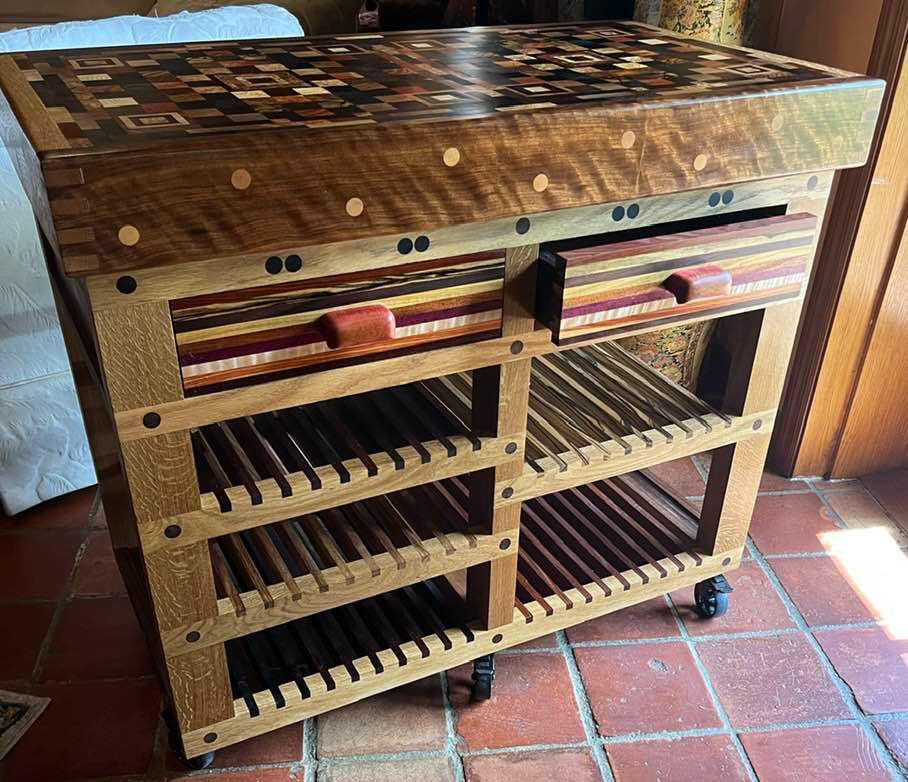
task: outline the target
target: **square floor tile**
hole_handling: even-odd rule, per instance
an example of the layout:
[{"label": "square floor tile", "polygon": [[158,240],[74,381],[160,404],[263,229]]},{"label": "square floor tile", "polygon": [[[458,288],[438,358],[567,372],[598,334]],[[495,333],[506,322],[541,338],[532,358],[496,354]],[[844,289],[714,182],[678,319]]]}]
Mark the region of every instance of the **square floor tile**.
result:
[{"label": "square floor tile", "polygon": [[72,593],[78,596],[127,594],[116,561],[108,533],[104,531],[93,531],[88,534],[86,548],[76,568],[72,586]]},{"label": "square floor tile", "polygon": [[419,758],[418,759],[329,763],[318,771],[317,782],[456,782],[450,760],[444,757]]},{"label": "square floor tile", "polygon": [[[295,763],[302,760],[304,732],[304,722],[299,722],[219,750],[217,750],[212,768],[228,768],[266,764]],[[179,769],[179,761],[171,756],[168,760],[169,767]]]},{"label": "square floor tile", "polygon": [[665,596],[661,596],[650,600],[624,608],[601,617],[587,621],[566,630],[568,640],[572,643],[595,641],[636,640],[669,637],[680,637],[680,631]]},{"label": "square floor tile", "polygon": [[882,527],[888,530],[895,541],[900,545],[908,545],[908,527],[902,527],[891,517],[870,493],[863,491],[848,491],[829,495],[826,499],[828,503],[843,522],[846,528],[853,529],[861,529]]},{"label": "square floor tile", "polygon": [[865,628],[818,631],[816,638],[838,673],[852,690],[860,707],[867,713],[878,713],[898,711],[908,711],[908,639],[891,639],[883,628]]},{"label": "square floor tile", "polygon": [[34,694],[51,698],[48,707],[5,759],[5,780],[27,780],[31,782],[67,782],[71,780],[144,774],[150,765],[160,711],[161,691],[156,680],[146,679],[137,681],[97,682],[35,687]]},{"label": "square floor tile", "polygon": [[540,653],[504,656],[496,659],[496,673],[490,701],[470,703],[472,664],[458,667],[448,673],[451,702],[456,711],[456,731],[462,738],[462,749],[472,750],[530,745],[544,743],[566,743],[584,741],[585,737],[566,663],[562,653]]},{"label": "square floor tile", "polygon": [[624,646],[582,648],[575,650],[575,655],[601,736],[609,736],[660,731],[720,727],[721,723],[688,646],[679,642],[654,644],[635,644]]},{"label": "square floor tile", "polygon": [[198,782],[202,779],[206,782],[304,782],[304,771],[287,767],[279,767],[242,771],[229,771],[203,775],[197,774],[172,778],[170,782]]},{"label": "square floor tile", "polygon": [[908,719],[900,719],[898,720],[874,721],[874,726],[894,759],[903,771],[908,772]]},{"label": "square floor tile", "polygon": [[756,727],[776,724],[848,717],[848,711],[837,689],[805,637],[799,633],[778,636],[698,642],[697,650],[733,726],[738,727]]},{"label": "square floor tile", "polygon": [[[780,491],[793,492],[811,492],[810,488],[804,480],[798,479],[789,479],[774,473],[766,469],[762,475],[758,490],[760,492],[776,492]],[[712,452],[705,452],[707,453],[699,454],[694,457],[708,473],[711,464]]]},{"label": "square floor tile", "polygon": [[106,678],[139,677],[153,674],[154,669],[146,641],[128,597],[80,599],[65,603],[60,621],[54,632],[41,676],[41,681],[68,681]]},{"label": "square floor tile", "polygon": [[728,573],[727,578],[734,591],[729,596],[729,608],[723,616],[706,619],[699,616],[694,609],[694,587],[688,587],[671,593],[671,597],[690,635],[711,635],[725,633],[750,632],[795,627],[794,623],[784,603],[766,574],[756,562],[746,562],[737,569]]},{"label": "square floor tile", "polygon": [[889,782],[891,778],[867,735],[860,726],[845,725],[742,734],[740,738],[760,782],[834,782]]},{"label": "square floor tile", "polygon": [[648,469],[654,476],[665,484],[677,497],[702,496],[705,491],[705,483],[699,471],[690,457],[686,457],[659,464]]},{"label": "square floor tile", "polygon": [[89,517],[97,492],[97,486],[92,486],[49,500],[13,516],[0,518],[0,531],[13,530],[28,531],[65,528],[80,529],[89,524]]},{"label": "square floor tile", "polygon": [[[558,647],[558,642],[556,634],[552,633],[514,646],[512,649],[521,650],[556,650]],[[509,650],[503,650],[504,653]]]},{"label": "square floor tile", "polygon": [[805,557],[807,558],[774,559],[769,562],[788,594],[809,626],[855,623],[872,621],[878,618],[867,604],[862,600],[860,587],[852,583],[833,557]]},{"label": "square floor tile", "polygon": [[727,735],[710,736],[675,739],[670,741],[645,741],[607,745],[606,749],[616,782],[746,782],[748,777],[737,750]]},{"label": "square floor tile", "polygon": [[798,553],[807,552],[825,552],[819,535],[839,528],[827,509],[814,493],[757,497],[750,532],[752,540],[763,554]]},{"label": "square floor tile", "polygon": [[18,604],[0,604],[0,638],[4,639],[0,644],[0,678],[6,681],[30,679],[40,650],[51,622],[56,607],[55,603],[22,603]]},{"label": "square floor tile", "polygon": [[318,716],[318,753],[320,757],[382,754],[440,749],[447,739],[440,676],[431,676]]},{"label": "square floor tile", "polygon": [[863,483],[891,516],[906,530],[908,530],[908,468],[902,468],[863,477]]},{"label": "square floor tile", "polygon": [[601,775],[590,751],[585,749],[565,749],[540,752],[525,752],[469,756],[464,759],[465,782],[530,782],[548,780],[570,780],[570,782],[600,782]]},{"label": "square floor tile", "polygon": [[0,594],[5,600],[28,599],[57,599],[62,593],[71,573],[82,538],[81,533],[69,530],[34,533],[19,533],[0,535]]}]

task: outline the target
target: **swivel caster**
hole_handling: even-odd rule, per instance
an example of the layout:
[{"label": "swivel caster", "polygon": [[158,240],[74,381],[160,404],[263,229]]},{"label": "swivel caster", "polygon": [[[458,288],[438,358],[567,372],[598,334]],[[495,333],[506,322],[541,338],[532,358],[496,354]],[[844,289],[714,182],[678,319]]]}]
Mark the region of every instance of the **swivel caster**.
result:
[{"label": "swivel caster", "polygon": [[472,676],[473,684],[471,694],[471,700],[474,702],[485,701],[491,699],[493,681],[495,675],[494,658],[492,654],[477,658],[474,662],[474,668]]},{"label": "swivel caster", "polygon": [[719,575],[696,584],[694,592],[695,600],[695,609],[699,616],[709,619],[721,616],[726,613],[728,606],[728,596],[733,590],[724,576]]},{"label": "swivel caster", "polygon": [[215,755],[213,751],[191,758],[186,757],[177,721],[170,709],[165,709],[161,715],[168,730],[168,744],[171,751],[183,766],[191,770],[202,770],[209,767],[213,763]]}]

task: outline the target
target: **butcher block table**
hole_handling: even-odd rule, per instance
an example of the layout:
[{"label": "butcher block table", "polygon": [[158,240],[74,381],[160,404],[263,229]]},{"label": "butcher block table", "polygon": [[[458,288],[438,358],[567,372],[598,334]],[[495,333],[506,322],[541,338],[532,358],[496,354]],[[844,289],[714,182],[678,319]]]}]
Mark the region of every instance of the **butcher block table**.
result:
[{"label": "butcher block table", "polygon": [[[0,126],[40,224],[117,558],[165,686],[172,745],[191,765],[205,766],[214,750],[469,661],[475,661],[474,698],[490,697],[495,651],[694,584],[697,608],[706,617],[725,611],[729,588],[722,574],[739,564],[834,171],[866,161],[884,83],[790,59],[695,40],[630,22],[31,52],[0,57]],[[614,343],[616,337],[720,316],[732,319],[733,349],[723,402],[713,407],[660,375]],[[654,464],[705,451],[714,452],[702,510],[686,505],[645,471]]]}]

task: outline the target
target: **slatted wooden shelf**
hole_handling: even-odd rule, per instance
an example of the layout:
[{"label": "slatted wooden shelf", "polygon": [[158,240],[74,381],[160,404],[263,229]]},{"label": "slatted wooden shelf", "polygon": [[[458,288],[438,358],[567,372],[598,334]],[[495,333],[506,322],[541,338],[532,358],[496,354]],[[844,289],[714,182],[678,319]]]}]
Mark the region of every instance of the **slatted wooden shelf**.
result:
[{"label": "slatted wooden shelf", "polygon": [[205,514],[246,515],[255,524],[321,508],[487,467],[508,458],[505,447],[516,438],[479,437],[472,432],[470,398],[462,393],[456,382],[441,378],[219,422],[192,430],[191,437]]},{"label": "slatted wooden shelf", "polygon": [[[212,728],[218,736],[213,745],[230,742],[230,735],[254,735],[450,667],[698,581],[726,569],[740,560],[740,551],[710,557],[693,551],[698,518],[647,477],[637,473],[523,503],[517,591],[513,622],[493,630],[479,630],[470,620],[463,594],[463,574],[434,578],[233,640],[226,644],[237,716]],[[203,731],[187,740],[201,744]]]},{"label": "slatted wooden shelf", "polygon": [[407,665],[412,657],[427,659],[435,645],[428,637],[434,636],[444,649],[473,642],[476,636],[468,626],[463,600],[444,577],[440,577],[390,592],[347,606],[263,631],[228,643],[227,651],[234,696],[242,701],[250,717],[258,717],[264,705],[284,708],[288,703],[283,685],[295,686],[294,700],[305,700],[320,691],[335,691],[345,683],[359,683],[364,664],[378,675]]},{"label": "slatted wooden shelf", "polygon": [[631,590],[635,584],[644,585],[702,566],[704,558],[694,550],[698,520],[691,510],[677,503],[661,486],[638,472],[626,476],[604,480],[530,500],[522,508],[516,608],[528,623],[534,621],[540,610],[546,616],[552,616],[557,605],[569,611],[579,604],[590,604],[596,599]]},{"label": "slatted wooden shelf", "polygon": [[757,431],[764,433],[772,426],[773,413],[737,417],[724,414],[667,378],[615,343],[606,342],[533,359],[524,469],[523,474],[499,488],[511,487],[510,501],[530,498],[725,445],[752,435]]},{"label": "slatted wooden shelf", "polygon": [[164,635],[164,644],[170,654],[183,653],[305,616],[315,614],[391,589],[492,560],[513,553],[518,543],[514,531],[480,535],[469,529],[468,487],[459,477],[409,488],[401,491],[218,537],[209,543],[218,601],[218,618],[181,627]]}]

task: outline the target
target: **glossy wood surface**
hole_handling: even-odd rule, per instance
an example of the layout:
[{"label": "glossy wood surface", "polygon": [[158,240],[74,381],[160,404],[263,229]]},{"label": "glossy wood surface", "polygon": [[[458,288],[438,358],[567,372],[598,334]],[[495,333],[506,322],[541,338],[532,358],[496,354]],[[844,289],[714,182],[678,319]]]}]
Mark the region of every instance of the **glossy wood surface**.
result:
[{"label": "glossy wood surface", "polygon": [[[419,247],[434,240],[430,230],[480,220],[512,218],[515,235],[535,242],[529,214],[804,171],[859,165],[864,160],[881,92],[880,82],[685,38],[630,22],[530,29],[450,31],[426,41],[411,33],[384,37],[369,48],[351,41],[305,39],[300,48],[281,42],[250,44],[245,53],[187,47],[43,55],[14,61],[36,95],[42,95],[42,70],[73,87],[75,97],[52,92],[43,99],[67,104],[46,109],[75,148],[64,153],[45,148],[34,133],[30,143],[45,152],[43,163],[66,270],[76,275],[123,271],[264,251],[277,246],[386,236],[390,246]],[[163,71],[154,56],[183,59],[186,82],[173,74],[155,86],[140,73]],[[261,82],[269,89],[237,89],[237,78]],[[13,106],[23,114],[36,100],[32,97]],[[129,74],[146,86],[134,87]]]}]

